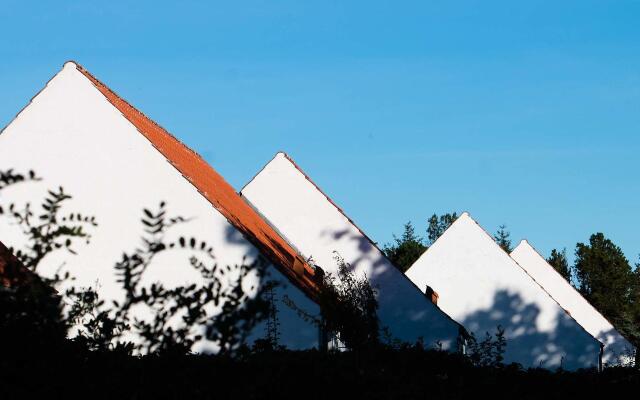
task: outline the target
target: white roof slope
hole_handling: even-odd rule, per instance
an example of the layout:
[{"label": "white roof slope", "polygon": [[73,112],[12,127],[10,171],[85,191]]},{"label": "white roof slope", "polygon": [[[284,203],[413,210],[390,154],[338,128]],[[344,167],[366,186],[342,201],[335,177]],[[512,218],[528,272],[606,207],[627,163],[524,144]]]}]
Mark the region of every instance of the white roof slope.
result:
[{"label": "white roof slope", "polygon": [[600,349],[600,343],[590,335],[578,324],[505,252],[495,242],[491,236],[476,223],[467,213],[463,213],[445,232],[412,266],[405,274],[419,287],[424,288],[428,285],[440,294],[439,304],[442,309],[462,324],[481,341],[487,332],[494,334],[498,325],[504,328],[507,341],[505,361],[519,363],[526,367],[537,367],[575,369],[582,367],[597,367]]},{"label": "white roof slope", "polygon": [[511,256],[531,276],[579,323],[593,336],[600,340],[604,345],[603,362],[610,364],[626,363],[630,361],[630,356],[633,352],[633,347],[600,312],[599,312],[532,247],[526,240],[522,240],[516,248],[512,251]]},{"label": "white roof slope", "polygon": [[437,307],[391,263],[375,245],[284,153],[279,153],[240,191],[245,199],[254,207],[291,243],[306,257],[312,257],[313,261],[327,272],[337,272],[337,265],[333,255],[336,250],[358,275],[366,274],[373,286],[378,287],[379,315],[382,325],[388,327],[393,337],[413,343],[421,337],[428,346],[440,342],[445,349],[455,349],[460,326]]},{"label": "white roof slope", "polygon": [[[68,61],[63,67],[0,134],[0,170],[13,169],[19,172],[33,170],[44,180],[12,187],[3,192],[4,200],[23,204],[29,202],[38,206],[50,188],[62,187],[74,198],[64,205],[64,213],[71,211],[96,217],[99,226],[91,230],[91,244],[76,246],[77,257],[60,252],[48,256],[38,270],[45,275],[54,273],[61,265],[78,279],[74,283],[79,287],[95,287],[105,300],[121,298],[122,293],[113,268],[124,252],[129,252],[139,245],[142,228],[140,218],[144,208],[155,210],[161,201],[166,201],[168,214],[188,217],[190,222],[173,226],[167,240],[176,240],[179,236],[196,237],[212,246],[216,261],[221,267],[253,262],[261,254],[271,262],[270,275],[284,285],[278,288],[313,312],[317,312],[317,305],[300,290],[309,279],[304,261],[280,236],[245,203],[232,187],[203,160],[163,129],[127,103],[77,64]],[[161,253],[145,274],[149,281],[159,281],[169,287],[196,282],[201,276],[188,264],[189,253],[178,251]],[[319,331],[287,307],[282,307],[279,315],[281,343],[291,348],[308,348],[317,345]],[[0,231],[6,244],[21,248],[25,245],[24,235],[3,217],[0,221]],[[264,329],[256,328],[256,337],[264,337]]]}]

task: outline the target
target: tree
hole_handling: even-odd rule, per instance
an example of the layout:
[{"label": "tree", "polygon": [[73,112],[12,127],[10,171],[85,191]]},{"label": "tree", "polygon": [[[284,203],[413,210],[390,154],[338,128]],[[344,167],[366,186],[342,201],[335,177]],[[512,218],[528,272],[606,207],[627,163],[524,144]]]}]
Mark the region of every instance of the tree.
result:
[{"label": "tree", "polygon": [[484,367],[499,367],[503,365],[504,357],[507,344],[505,336],[505,329],[498,324],[495,335],[491,335],[489,332],[485,332],[485,339],[479,342],[476,338],[473,332],[471,332],[467,345],[467,354],[474,365]]},{"label": "tree", "polygon": [[[8,289],[0,288],[0,328],[5,336],[9,330],[1,327],[21,327],[30,332],[41,332],[43,337],[66,336],[68,328],[74,327],[76,332],[74,340],[90,350],[107,351],[119,349],[129,353],[135,348],[144,353],[187,353],[196,342],[205,340],[217,347],[220,353],[232,353],[243,345],[253,328],[269,315],[269,302],[264,298],[265,291],[274,289],[279,283],[265,280],[268,261],[259,256],[256,261],[233,266],[217,266],[211,245],[195,238],[181,237],[174,241],[167,240],[166,234],[174,226],[188,221],[180,216],[169,218],[163,201],[156,212],[144,208],[141,221],[144,228],[141,245],[132,252],[125,252],[114,268],[123,292],[123,300],[105,303],[93,288],[78,288],[71,286],[72,277],[68,273],[48,279],[41,279],[45,287],[57,289],[64,284],[66,290],[53,297],[48,291],[44,296],[33,296],[44,291],[21,287]],[[0,206],[0,217],[5,217],[21,228],[26,239],[26,247],[11,252],[37,276],[38,268],[47,255],[57,250],[66,250],[73,255],[76,241],[89,241],[90,237],[84,227],[96,227],[95,218],[77,213],[63,213],[64,203],[72,197],[61,188],[49,191],[38,212],[29,204]],[[144,285],[142,277],[159,254],[174,249],[189,250],[188,264],[201,275],[197,283],[169,288],[158,282]],[[0,192],[8,186],[40,179],[32,172],[21,174],[10,171],[0,172]],[[130,332],[139,339],[137,345],[121,340]],[[42,329],[35,329],[36,326],[57,327],[57,336]],[[257,287],[246,283],[255,280],[260,283]],[[147,311],[144,318],[140,318],[140,309]],[[34,326],[30,329],[25,329],[27,321]],[[21,330],[10,330],[19,336]],[[211,310],[220,310],[213,316]],[[60,304],[68,305],[64,311]]]},{"label": "tree", "polygon": [[428,219],[427,236],[426,240],[416,233],[414,228],[411,222],[407,222],[404,226],[403,234],[399,238],[393,234],[394,243],[385,245],[383,251],[390,260],[404,272],[410,268],[415,262],[449,227],[458,217],[457,212],[443,214],[440,216],[434,214]]},{"label": "tree", "polygon": [[447,213],[440,216],[434,214],[429,218],[427,232],[428,246],[431,246],[455,221],[458,217],[457,212]]},{"label": "tree", "polygon": [[404,226],[404,231],[400,238],[394,235],[394,243],[385,245],[383,249],[386,256],[397,266],[404,272],[411,267],[416,260],[423,254],[427,247],[424,243],[423,238],[416,234],[413,226],[411,222],[407,222]]},{"label": "tree", "polygon": [[506,230],[506,225],[502,224],[494,236],[494,238],[497,244],[507,253],[511,253],[512,249],[512,243],[510,237],[510,232]]},{"label": "tree", "polygon": [[[182,217],[168,217],[165,203],[161,202],[158,211],[145,210],[141,221],[144,227],[142,245],[130,253],[124,253],[115,268],[124,296],[124,300],[112,302],[110,306],[106,306],[93,289],[66,292],[74,301],[70,315],[76,325],[80,325],[80,337],[90,348],[98,350],[122,347],[134,348],[131,344],[120,340],[127,333],[134,333],[139,341],[134,347],[142,353],[188,353],[195,344],[205,341],[214,346],[222,354],[231,354],[242,346],[255,326],[268,317],[270,305],[264,294],[278,286],[276,281],[265,281],[267,261],[259,257],[255,262],[223,267],[217,265],[212,247],[205,242],[192,237],[180,237],[174,241],[166,240],[167,232],[174,226],[188,221]],[[184,249],[190,251],[189,263],[200,275],[197,283],[168,288],[159,282],[143,285],[143,276],[158,255],[173,249]],[[247,287],[247,281],[257,278],[258,286]],[[145,310],[146,318],[140,318],[140,310]],[[219,311],[213,316],[210,311],[215,309]]]},{"label": "tree", "polygon": [[548,263],[570,283],[572,282],[572,272],[568,264],[566,256],[566,248],[560,251],[553,249],[550,256],[547,260]]},{"label": "tree", "polygon": [[626,318],[629,314],[634,284],[634,276],[629,262],[619,247],[601,233],[592,234],[588,244],[580,243],[576,244],[576,258],[574,267],[580,293],[615,325],[621,327],[626,325]]},{"label": "tree", "polygon": [[338,266],[337,274],[324,273],[320,267],[316,267],[316,275],[318,286],[317,302],[320,307],[321,317],[312,314],[300,308],[289,298],[285,296],[284,302],[300,316],[307,321],[319,327],[320,331],[330,334],[337,335],[342,343],[350,350],[362,350],[375,348],[380,345],[380,322],[377,314],[378,306],[376,289],[372,288],[366,276],[357,277],[348,263],[335,251],[334,258]]}]

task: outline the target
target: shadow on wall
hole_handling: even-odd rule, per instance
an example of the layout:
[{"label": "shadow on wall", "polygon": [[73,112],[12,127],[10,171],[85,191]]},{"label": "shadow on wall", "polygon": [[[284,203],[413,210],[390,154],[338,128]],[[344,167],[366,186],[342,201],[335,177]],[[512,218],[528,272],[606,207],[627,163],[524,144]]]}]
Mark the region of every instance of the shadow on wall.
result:
[{"label": "shadow on wall", "polygon": [[[228,225],[225,234],[226,242],[231,245],[242,245],[245,249],[246,257],[250,259],[259,258],[272,265],[266,269],[265,274],[259,281],[253,283],[256,287],[273,286],[266,294],[271,307],[266,319],[257,324],[247,339],[247,344],[252,347],[257,341],[268,342],[274,346],[281,346],[290,350],[302,350],[314,348],[318,348],[320,335],[317,327],[301,318],[296,311],[286,305],[285,299],[287,298],[302,309],[312,315],[319,315],[319,306],[309,298],[286,277],[275,268],[255,247],[250,244],[243,234],[232,225]],[[267,237],[268,245],[279,250],[283,251],[279,243]]]},{"label": "shadow on wall", "polygon": [[[419,340],[423,340],[427,347],[454,350],[457,345],[456,341],[459,331],[459,325],[427,298],[423,291],[414,284],[366,237],[360,233],[351,229],[334,230],[326,230],[321,233],[321,237],[342,243],[341,248],[350,248],[351,243],[355,243],[356,249],[347,254],[335,249],[345,260],[357,275],[365,273],[372,287],[378,291],[378,298],[379,308],[378,313],[382,326],[388,329],[393,338],[409,343],[414,343]],[[327,271],[326,266],[319,265]]]},{"label": "shadow on wall", "polygon": [[493,334],[498,326],[502,326],[505,330],[505,336],[507,340],[505,359],[506,363],[517,362],[526,367],[536,367],[573,369],[593,367],[598,365],[599,345],[586,331],[582,330],[568,314],[561,312],[556,316],[555,329],[545,332],[539,330],[536,322],[541,310],[536,304],[524,302],[518,294],[512,294],[505,290],[500,290],[494,294],[493,304],[485,310],[480,310],[468,315],[461,323],[480,340],[484,338],[486,332]]},{"label": "shadow on wall", "polygon": [[[322,236],[329,236],[332,240],[337,241],[343,240],[346,236],[349,241],[356,242],[358,253],[356,258],[345,260],[356,270],[364,263],[368,263],[368,268],[367,275],[371,281],[375,286],[375,282],[381,278],[381,275],[388,275],[388,268],[393,266],[389,260],[363,235],[350,232],[350,228],[338,231],[327,231],[322,232]],[[340,254],[344,257],[346,255]]]},{"label": "shadow on wall", "polygon": [[605,344],[605,349],[604,360],[605,366],[614,366],[618,365],[625,366],[630,366],[634,365],[636,357],[636,350],[617,330],[613,329],[605,332],[601,332],[598,336],[601,341]]},{"label": "shadow on wall", "polygon": [[[553,368],[561,366],[566,369],[597,367],[600,348],[599,342],[585,331],[565,312],[559,312],[555,319],[555,330],[543,332],[538,329],[536,322],[540,313],[539,307],[534,303],[526,304],[520,296],[503,291],[499,291],[494,294],[493,305],[485,310],[480,310],[459,321],[468,331],[473,332],[478,340],[483,340],[486,332],[494,334],[499,325],[504,328],[507,341],[505,356],[506,362],[519,362],[524,366]],[[414,326],[428,315],[423,304],[407,294],[408,288],[396,275],[403,274],[372,245],[367,238],[359,234],[351,233],[347,229],[333,232],[327,230],[322,234],[336,240],[347,238],[356,242],[359,252],[358,256],[348,261],[356,271],[361,264],[369,264],[369,278],[373,286],[384,287],[384,294],[380,299],[380,309],[381,319],[385,313],[391,320],[396,330],[405,333],[414,330]],[[397,319],[400,312],[410,315],[411,321]],[[418,288],[422,293],[426,288]],[[416,287],[409,281],[409,285]]]}]

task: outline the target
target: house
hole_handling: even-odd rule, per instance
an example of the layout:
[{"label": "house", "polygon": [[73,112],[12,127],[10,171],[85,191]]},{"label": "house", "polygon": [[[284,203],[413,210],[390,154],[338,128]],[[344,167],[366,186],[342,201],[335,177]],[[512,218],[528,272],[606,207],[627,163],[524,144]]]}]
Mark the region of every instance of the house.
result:
[{"label": "house", "polygon": [[[319,338],[318,328],[281,302],[285,295],[314,313],[319,311],[313,299],[315,287],[313,270],[291,245],[254,211],[218,173],[197,154],[110,89],[77,63],[68,61],[62,68],[0,134],[0,170],[35,171],[42,180],[12,186],[3,191],[3,197],[21,205],[31,202],[34,207],[42,201],[49,188],[63,187],[72,197],[65,205],[66,209],[85,215],[95,216],[98,226],[91,230],[90,244],[75,247],[76,256],[60,250],[44,259],[37,271],[44,276],[65,270],[75,277],[74,286],[95,288],[105,301],[122,299],[123,291],[113,267],[117,261],[140,245],[143,226],[140,221],[144,209],[156,209],[161,202],[165,202],[167,216],[181,216],[185,221],[172,227],[168,234],[174,242],[180,237],[193,238],[206,242],[211,249],[215,264],[220,267],[252,264],[258,260],[268,263],[268,276],[258,282],[255,275],[249,275],[243,283],[248,291],[271,280],[279,283],[273,297],[279,325],[279,344],[292,349],[305,349],[317,346]],[[202,275],[188,262],[191,250],[177,249],[160,253],[145,273],[146,283],[160,282],[168,288],[198,282]],[[21,231],[4,219],[0,219],[0,230],[6,243],[21,249],[27,244]],[[250,341],[266,337],[264,322],[252,331]],[[216,350],[203,344],[196,351]]]},{"label": "house", "polygon": [[37,276],[23,265],[5,245],[0,241],[0,286],[7,288],[12,288],[24,284],[29,284],[35,281],[40,282]]},{"label": "house", "polygon": [[439,306],[473,333],[478,341],[482,341],[487,333],[494,335],[499,327],[503,328],[506,341],[505,362],[515,362],[527,367],[563,368],[569,370],[585,367],[599,367],[601,343],[593,337],[579,324],[516,262],[491,237],[468,213],[463,213],[407,271],[406,275],[422,290],[433,290],[439,294]]},{"label": "house", "polygon": [[511,257],[537,282],[590,334],[604,344],[603,363],[611,365],[626,365],[633,360],[635,350],[632,344],[624,338],[608,320],[596,309],[565,279],[553,268],[527,240],[522,240],[511,253]]},{"label": "house", "polygon": [[372,287],[377,289],[379,306],[378,315],[382,326],[386,328],[393,338],[410,343],[422,340],[426,346],[453,350],[457,349],[462,327],[421,291],[395,266],[389,261],[377,246],[285,153],[279,153],[240,191],[245,200],[273,225],[284,238],[295,246],[307,259],[311,259],[326,272],[336,274],[338,267],[336,255],[350,265],[357,276],[366,276]]}]

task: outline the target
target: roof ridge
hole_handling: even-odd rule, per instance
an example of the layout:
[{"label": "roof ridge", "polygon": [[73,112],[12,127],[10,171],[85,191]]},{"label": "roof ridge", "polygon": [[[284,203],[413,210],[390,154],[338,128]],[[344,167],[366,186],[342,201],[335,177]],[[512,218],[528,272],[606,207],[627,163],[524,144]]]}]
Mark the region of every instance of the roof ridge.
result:
[{"label": "roof ridge", "polygon": [[381,255],[393,267],[398,271],[402,278],[409,282],[420,293],[424,295],[427,302],[432,305],[451,321],[457,324],[462,329],[466,331],[466,328],[461,323],[457,321],[437,305],[433,303],[429,297],[427,297],[425,292],[420,288],[391,260],[385,254],[371,238],[362,231],[359,227],[350,217],[346,215],[344,211],[315,183],[293,159],[289,154],[283,151],[278,151],[274,157],[243,187],[245,187],[252,181],[280,154],[296,168],[314,188],[328,200],[332,206],[336,208],[341,215],[368,241]]},{"label": "roof ridge", "polygon": [[85,68],[80,64],[72,60],[66,62],[69,63],[73,63],[77,69],[91,80],[96,82],[103,86],[107,90],[115,96],[143,118],[163,131],[172,138],[180,144],[187,150],[197,156],[200,161],[204,164],[208,164],[202,157],[199,153],[187,146],[179,139],[175,135],[171,134],[168,130],[134,106],[129,102],[118,94],[105,84],[99,80]]},{"label": "roof ridge", "polygon": [[[613,327],[616,332],[626,340],[630,342],[630,340],[618,330],[618,328],[607,318],[590,302],[572,285],[552,266],[549,263],[536,248],[525,239],[521,240],[521,245],[523,242],[531,248],[535,254],[543,260],[544,264],[560,277],[573,291],[577,294],[599,315],[608,323]],[[519,244],[516,248],[520,246]]]},{"label": "roof ridge", "polygon": [[[601,341],[585,329],[583,325],[578,322],[571,314],[568,310],[563,307],[531,274],[514,259],[511,256],[511,255],[498,244],[493,236],[468,213],[466,217],[478,227],[485,234],[489,237],[490,241],[518,267],[523,272],[556,304],[562,310],[585,332],[594,339],[603,345]],[[458,219],[448,227],[443,234],[454,225],[459,219]],[[429,251],[429,248],[425,252]]]},{"label": "roof ridge", "polygon": [[[279,152],[275,155],[281,154],[315,187],[355,228],[377,249],[384,255],[384,252],[378,247],[377,242],[375,242],[345,213],[343,209],[334,202],[302,169],[287,153],[283,152]],[[396,265],[389,260],[394,266]]]},{"label": "roof ridge", "polygon": [[196,152],[191,149],[161,126],[118,95],[79,64],[72,62],[77,70],[87,78],[105,98],[113,106],[145,137],[156,150],[160,152],[171,165],[207,200],[250,242],[256,246],[286,277],[300,287],[307,296],[315,298],[317,290],[314,276],[315,271],[294,248],[265,221],[251,206],[247,204],[226,180]]}]

